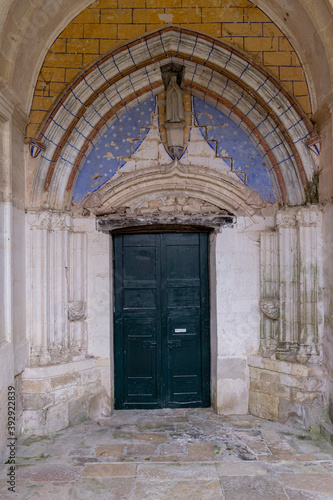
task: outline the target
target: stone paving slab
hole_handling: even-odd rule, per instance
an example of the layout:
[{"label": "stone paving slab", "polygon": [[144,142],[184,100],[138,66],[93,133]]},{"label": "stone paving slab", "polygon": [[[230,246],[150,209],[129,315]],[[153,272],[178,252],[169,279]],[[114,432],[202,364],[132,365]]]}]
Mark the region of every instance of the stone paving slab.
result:
[{"label": "stone paving slab", "polygon": [[19,438],[17,445],[17,483],[16,493],[8,493],[6,482],[7,465],[0,466],[0,498],[23,499],[116,500],[218,500],[259,499],[320,500],[333,499],[333,447],[320,436],[250,416],[222,416],[215,414],[211,408],[203,409],[132,410],[116,411],[112,416],[85,422],[44,437],[32,436]]},{"label": "stone paving slab", "polygon": [[0,481],[0,496],[1,500],[55,500],[70,499],[75,483],[64,484],[44,483],[36,483],[32,484],[27,480],[18,480],[16,486],[16,492],[10,492],[7,490],[7,486]]},{"label": "stone paving slab", "polygon": [[247,476],[260,476],[269,474],[273,470],[264,463],[242,462],[240,463],[218,464],[216,467],[218,473],[220,477]]},{"label": "stone paving slab", "polygon": [[73,482],[77,480],[80,475],[82,471],[82,467],[75,466],[71,466],[60,464],[41,464],[22,466],[18,466],[16,470],[16,474],[18,479],[26,479],[32,482],[41,483],[49,482],[56,483],[64,483]]},{"label": "stone paving slab", "polygon": [[137,480],[133,494],[133,499],[156,500],[224,500],[224,497],[220,483],[216,480],[202,481],[198,480],[192,481],[169,481],[161,483]]},{"label": "stone paving slab", "polygon": [[148,464],[138,464],[137,479],[142,480],[157,481],[159,482],[177,480],[194,480],[205,481],[218,480],[218,475],[215,464],[208,464],[198,462],[200,463],[186,464],[181,463],[173,464],[167,463],[159,465],[150,463]]},{"label": "stone paving slab", "polygon": [[90,464],[85,466],[83,471],[81,477],[99,478],[106,477],[136,477],[137,465],[128,463],[124,464],[117,463],[107,464]]},{"label": "stone paving slab", "polygon": [[252,476],[240,476],[236,477],[224,477],[222,483],[225,496],[225,500],[283,500],[288,500],[288,497],[281,482],[272,477]]},{"label": "stone paving slab", "polygon": [[319,492],[323,494],[331,495],[333,499],[333,476],[326,474],[279,474],[279,480],[287,487],[296,490],[301,490],[302,492],[306,492],[315,493]]},{"label": "stone paving slab", "polygon": [[94,499],[103,500],[128,500],[133,498],[134,500],[133,493],[136,483],[136,478],[123,478],[82,478],[77,481],[70,496],[70,500],[90,500]]}]

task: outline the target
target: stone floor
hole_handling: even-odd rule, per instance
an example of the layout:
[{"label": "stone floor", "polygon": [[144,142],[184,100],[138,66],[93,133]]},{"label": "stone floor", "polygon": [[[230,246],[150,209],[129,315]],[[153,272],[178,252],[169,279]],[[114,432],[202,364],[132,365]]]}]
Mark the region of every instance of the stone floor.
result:
[{"label": "stone floor", "polygon": [[92,422],[85,422],[43,438],[39,437],[19,438],[17,445],[16,492],[8,492],[7,485],[8,464],[1,466],[0,483],[0,499],[28,499],[125,500],[219,500],[258,499],[262,500],[289,499],[295,500],[310,499],[333,499],[333,448],[324,438],[250,416],[237,416],[225,417],[216,415],[212,409],[169,409],[165,410],[137,410],[115,411],[111,417]]}]

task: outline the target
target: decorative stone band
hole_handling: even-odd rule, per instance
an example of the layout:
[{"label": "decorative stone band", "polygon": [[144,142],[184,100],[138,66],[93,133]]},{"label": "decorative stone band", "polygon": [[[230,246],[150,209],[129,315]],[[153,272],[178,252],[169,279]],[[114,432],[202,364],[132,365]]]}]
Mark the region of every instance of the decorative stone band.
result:
[{"label": "decorative stone band", "polygon": [[71,187],[90,147],[98,141],[105,130],[127,109],[164,90],[160,67],[171,62],[185,66],[185,84],[193,94],[197,94],[232,113],[232,117],[253,140],[264,159],[278,189],[281,201],[294,205],[303,203],[306,198],[306,189],[316,170],[311,153],[305,143],[316,135],[306,116],[288,94],[273,77],[243,55],[225,44],[200,34],[175,27],[167,27],[133,41],[109,53],[82,73],[80,77],[71,85],[55,105],[37,139],[46,144],[46,150],[42,155],[35,175],[32,204],[39,207],[43,201],[48,207],[62,209],[70,200]]},{"label": "decorative stone band", "polygon": [[320,208],[316,205],[309,205],[304,207],[297,207],[293,208],[289,207],[285,209],[280,210],[276,215],[276,225],[281,228],[284,227],[288,228],[304,226],[316,226],[320,223],[321,213]]},{"label": "decorative stone band", "polygon": [[217,232],[221,230],[222,227],[229,227],[233,225],[235,221],[235,217],[228,215],[214,215],[210,216],[179,216],[157,217],[137,217],[133,218],[129,217],[117,217],[97,218],[97,227],[102,231],[111,232],[115,230],[131,228],[148,227],[152,229],[156,228],[177,226],[178,230],[180,226],[185,227],[213,229]]},{"label": "decorative stone band", "polygon": [[30,227],[35,227],[40,229],[57,230],[72,230],[72,219],[71,214],[67,213],[47,211],[41,211],[27,210],[27,221]]}]

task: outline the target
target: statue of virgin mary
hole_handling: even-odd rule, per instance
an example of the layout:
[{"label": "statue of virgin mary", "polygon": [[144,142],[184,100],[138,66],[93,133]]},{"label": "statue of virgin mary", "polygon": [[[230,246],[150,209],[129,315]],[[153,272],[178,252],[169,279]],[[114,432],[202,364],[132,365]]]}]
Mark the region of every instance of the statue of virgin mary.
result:
[{"label": "statue of virgin mary", "polygon": [[183,93],[181,89],[177,83],[177,76],[173,75],[170,80],[169,84],[166,91],[166,123],[180,123],[184,121]]}]

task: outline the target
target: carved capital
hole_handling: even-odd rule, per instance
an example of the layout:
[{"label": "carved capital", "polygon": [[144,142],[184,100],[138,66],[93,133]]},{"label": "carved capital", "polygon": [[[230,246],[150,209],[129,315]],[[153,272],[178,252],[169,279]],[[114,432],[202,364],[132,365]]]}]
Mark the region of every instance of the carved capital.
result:
[{"label": "carved capital", "polygon": [[27,214],[27,220],[28,224],[32,227],[36,227],[42,229],[49,229],[50,225],[51,212],[43,211],[45,212],[33,211],[28,211]]},{"label": "carved capital", "polygon": [[72,219],[70,215],[66,213],[62,213],[46,211],[27,211],[27,219],[28,223],[31,227],[35,227],[40,229],[57,230],[68,230],[72,229]]},{"label": "carved capital", "polygon": [[296,215],[295,210],[291,210],[289,211],[283,211],[277,212],[276,217],[276,225],[280,227],[288,228],[292,228],[296,227]]},{"label": "carved capital", "polygon": [[71,301],[73,302],[68,302],[67,306],[68,316],[68,320],[72,322],[78,321],[82,321],[87,318],[86,317],[86,303],[83,301]]},{"label": "carved capital", "polygon": [[297,222],[299,226],[316,226],[318,223],[320,219],[320,212],[318,207],[304,207],[299,209],[296,216]]},{"label": "carved capital", "polygon": [[72,227],[72,220],[70,215],[66,213],[52,213],[51,218],[51,230],[70,230]]}]

